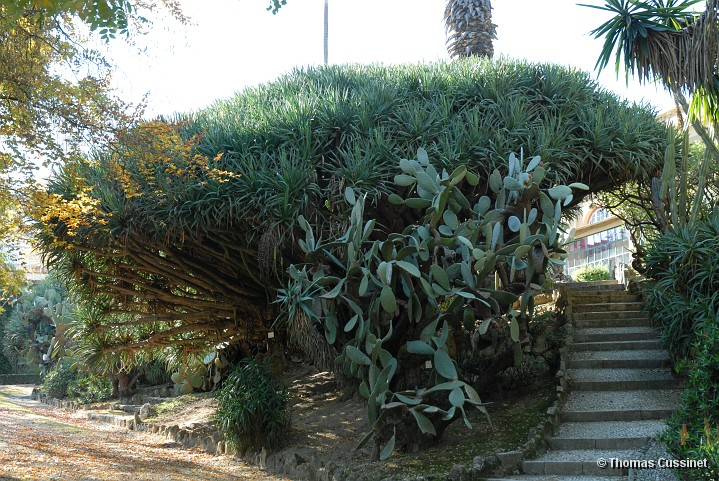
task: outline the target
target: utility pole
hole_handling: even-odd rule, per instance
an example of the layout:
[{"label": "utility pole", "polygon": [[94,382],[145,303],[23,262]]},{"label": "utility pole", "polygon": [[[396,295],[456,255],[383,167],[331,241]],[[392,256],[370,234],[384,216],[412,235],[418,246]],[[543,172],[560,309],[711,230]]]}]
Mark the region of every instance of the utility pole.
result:
[{"label": "utility pole", "polygon": [[325,0],[324,3],[324,64],[327,65],[328,63],[328,0]]}]

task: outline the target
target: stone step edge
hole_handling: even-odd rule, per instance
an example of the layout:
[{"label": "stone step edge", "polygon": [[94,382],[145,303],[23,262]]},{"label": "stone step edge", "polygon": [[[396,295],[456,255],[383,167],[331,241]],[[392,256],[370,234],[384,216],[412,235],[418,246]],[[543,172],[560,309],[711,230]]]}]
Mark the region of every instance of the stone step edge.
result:
[{"label": "stone step edge", "polygon": [[607,422],[609,421],[620,422],[636,420],[657,420],[669,418],[675,409],[669,408],[654,408],[652,409],[629,409],[609,410],[599,411],[595,410],[591,411],[563,411],[561,414],[561,422]]},{"label": "stone step edge", "polygon": [[485,478],[485,481],[628,481],[628,476],[583,476],[579,479],[575,476],[553,475],[549,479],[547,475],[538,475],[520,474],[518,475],[511,475],[504,478],[499,478],[493,477]]},{"label": "stone step edge", "polygon": [[[670,366],[670,359],[646,358],[610,359],[570,359],[568,363],[568,369],[613,369],[636,368],[644,369],[659,368],[666,368]],[[605,351],[583,351],[586,352],[607,352]],[[626,352],[632,352],[628,350]]]},{"label": "stone step edge", "polygon": [[628,475],[628,468],[602,468],[598,466],[597,461],[544,461],[535,460],[531,461],[525,461],[522,465],[522,471],[526,474],[538,474],[548,476],[560,475],[581,476],[587,475],[594,476],[624,476]]},{"label": "stone step edge", "polygon": [[559,437],[554,437],[547,439],[550,449],[555,450],[569,451],[574,450],[591,450],[595,449],[602,450],[611,450],[638,449],[645,445],[651,438],[651,436],[628,436],[626,437],[602,438]]}]

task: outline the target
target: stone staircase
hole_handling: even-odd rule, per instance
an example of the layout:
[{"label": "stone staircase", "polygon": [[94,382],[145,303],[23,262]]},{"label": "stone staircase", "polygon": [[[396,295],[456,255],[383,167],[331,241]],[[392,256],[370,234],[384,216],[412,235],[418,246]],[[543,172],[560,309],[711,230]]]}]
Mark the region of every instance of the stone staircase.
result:
[{"label": "stone staircase", "polygon": [[[639,449],[666,427],[664,421],[677,406],[679,397],[679,380],[674,377],[669,367],[669,356],[659,345],[659,331],[651,327],[637,297],[625,291],[622,285],[609,281],[566,285],[573,326],[573,334],[568,341],[569,354],[565,374],[569,381],[569,392],[560,414],[560,423],[553,436],[547,439],[549,450],[539,458],[522,462],[523,475],[510,477],[514,479],[566,479],[614,481],[627,478],[627,467],[610,467],[612,458],[622,460],[642,459]],[[600,467],[601,459],[607,460],[608,467]]]}]

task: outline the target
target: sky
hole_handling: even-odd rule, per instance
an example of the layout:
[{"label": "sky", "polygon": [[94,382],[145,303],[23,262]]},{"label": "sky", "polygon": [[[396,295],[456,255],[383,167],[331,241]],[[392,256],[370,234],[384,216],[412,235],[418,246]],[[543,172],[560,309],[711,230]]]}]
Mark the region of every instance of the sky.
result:
[{"label": "sky", "polygon": [[[184,26],[174,21],[158,21],[147,35],[136,38],[137,43],[147,49],[141,53],[119,41],[112,44],[110,55],[117,65],[116,86],[125,99],[137,102],[147,93],[147,117],[197,110],[247,87],[271,81],[292,68],[323,64],[323,18],[324,0],[291,0],[275,15],[265,10],[270,0],[182,0],[183,11],[192,18],[192,25]],[[448,59],[445,46],[446,37],[442,20],[445,0],[329,0],[329,63],[382,63],[387,64],[429,62]],[[603,42],[588,34],[608,17],[603,12],[577,5],[576,0],[493,0],[493,22],[498,26],[494,55],[540,62],[550,62],[579,68],[592,73]],[[640,84],[632,79],[627,87],[623,72],[619,79],[611,66],[597,78],[600,85],[631,101],[650,103],[659,113],[674,107],[671,98],[660,86]],[[585,3],[602,5],[604,0],[584,0]]]}]

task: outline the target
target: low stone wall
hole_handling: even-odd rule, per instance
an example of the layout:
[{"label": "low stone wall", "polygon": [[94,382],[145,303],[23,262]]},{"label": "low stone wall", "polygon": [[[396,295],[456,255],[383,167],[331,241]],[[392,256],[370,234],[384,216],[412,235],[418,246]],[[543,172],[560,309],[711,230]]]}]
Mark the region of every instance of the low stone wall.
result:
[{"label": "low stone wall", "polygon": [[0,385],[28,384],[38,384],[40,380],[40,375],[22,374],[4,374],[0,376]]}]

